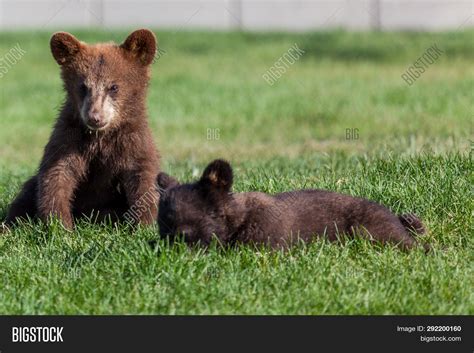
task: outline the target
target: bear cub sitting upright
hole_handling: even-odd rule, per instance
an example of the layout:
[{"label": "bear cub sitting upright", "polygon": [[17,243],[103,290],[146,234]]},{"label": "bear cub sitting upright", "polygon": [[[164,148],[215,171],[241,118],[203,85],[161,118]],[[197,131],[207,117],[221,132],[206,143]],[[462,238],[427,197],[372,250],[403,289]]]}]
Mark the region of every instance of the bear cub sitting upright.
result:
[{"label": "bear cub sitting upright", "polygon": [[10,206],[5,224],[9,226],[22,218],[39,218],[46,222],[51,216],[58,217],[66,228],[71,229],[77,216],[91,216],[97,221],[106,217],[117,221],[125,218],[139,224],[153,224],[156,220],[159,194],[156,185],[156,180],[159,169],[159,158],[148,123],[145,103],[150,74],[150,65],[154,59],[157,45],[155,35],[149,30],[141,29],[130,34],[123,44],[106,43],[90,45],[81,42],[69,33],[59,32],[53,35],[50,42],[52,55],[61,68],[61,74],[66,94],[66,98],[43,156],[38,173],[25,183],[21,192]]},{"label": "bear cub sitting upright", "polygon": [[158,220],[161,236],[166,237],[182,236],[186,242],[208,245],[215,236],[221,244],[247,243],[265,244],[277,248],[285,248],[299,240],[309,242],[317,236],[325,236],[332,240],[336,240],[338,235],[359,236],[385,243],[397,244],[405,250],[414,247],[417,243],[411,233],[424,233],[424,228],[421,222],[416,216],[409,214],[397,216],[380,204],[365,199],[323,190],[301,190],[271,195],[259,192],[231,193],[233,174],[231,167],[225,160],[215,160],[206,167],[200,180],[194,183],[181,185],[175,179],[164,173],[159,174],[158,181],[161,191]]}]

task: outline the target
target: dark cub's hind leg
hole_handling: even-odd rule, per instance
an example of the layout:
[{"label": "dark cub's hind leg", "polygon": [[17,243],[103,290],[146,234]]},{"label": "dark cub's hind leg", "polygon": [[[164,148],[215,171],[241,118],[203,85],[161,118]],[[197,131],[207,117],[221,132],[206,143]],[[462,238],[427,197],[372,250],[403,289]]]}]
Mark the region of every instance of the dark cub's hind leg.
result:
[{"label": "dark cub's hind leg", "polygon": [[32,218],[36,217],[37,213],[37,175],[31,178],[24,184],[20,193],[14,200],[10,206],[7,215],[5,222],[7,226],[15,225],[13,224],[19,219],[23,219]]},{"label": "dark cub's hind leg", "polygon": [[406,213],[408,214],[403,214],[398,216],[399,219],[403,226],[409,231],[421,235],[426,233],[426,231],[425,227],[422,222],[416,215],[411,213]]},{"label": "dark cub's hind leg", "polygon": [[415,247],[417,243],[414,237],[410,235],[398,217],[393,214],[388,210],[382,209],[371,212],[370,216],[366,216],[364,220],[360,224],[358,231],[368,238],[384,243],[390,243],[398,245],[402,249],[407,250]]}]

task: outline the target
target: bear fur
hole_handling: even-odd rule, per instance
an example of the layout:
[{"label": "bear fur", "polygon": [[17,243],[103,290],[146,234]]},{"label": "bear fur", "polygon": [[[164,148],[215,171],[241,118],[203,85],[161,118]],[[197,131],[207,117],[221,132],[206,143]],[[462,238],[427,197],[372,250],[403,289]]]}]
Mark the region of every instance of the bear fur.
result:
[{"label": "bear fur", "polygon": [[365,199],[323,190],[300,190],[271,195],[259,192],[232,193],[233,173],[228,161],[215,160],[206,167],[199,181],[189,184],[181,184],[169,175],[160,172],[158,180],[161,192],[158,221],[161,236],[168,237],[182,236],[187,243],[198,243],[207,246],[215,236],[221,244],[250,243],[268,245],[275,248],[285,248],[300,240],[309,242],[317,236],[325,236],[332,241],[339,239],[339,235],[360,236],[379,242],[396,244],[403,249],[413,248],[417,243],[412,233],[423,234],[424,228],[419,218],[411,214],[398,216],[382,205]]},{"label": "bear fur", "polygon": [[52,55],[60,66],[66,97],[41,161],[37,174],[27,181],[9,209],[5,223],[9,227],[20,219],[37,218],[46,221],[52,216],[60,219],[65,228],[72,230],[75,218],[85,216],[91,217],[95,220],[111,219],[115,221],[125,219],[141,224],[155,224],[159,195],[156,185],[156,180],[159,170],[159,156],[147,121],[146,96],[150,78],[150,66],[154,59],[157,43],[154,35],[150,30],[141,29],[130,34],[123,44],[105,43],[90,45],[79,41],[73,35],[63,32],[54,33],[50,41]]}]

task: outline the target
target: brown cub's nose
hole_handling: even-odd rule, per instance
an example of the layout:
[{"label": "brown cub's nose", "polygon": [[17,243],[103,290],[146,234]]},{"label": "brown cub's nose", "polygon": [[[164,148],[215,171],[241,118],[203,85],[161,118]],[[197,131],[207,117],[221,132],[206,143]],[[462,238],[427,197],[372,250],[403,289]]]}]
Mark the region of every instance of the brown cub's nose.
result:
[{"label": "brown cub's nose", "polygon": [[90,113],[88,119],[88,125],[93,128],[99,128],[105,126],[105,124],[102,119],[100,113],[96,112],[98,111],[94,111]]}]

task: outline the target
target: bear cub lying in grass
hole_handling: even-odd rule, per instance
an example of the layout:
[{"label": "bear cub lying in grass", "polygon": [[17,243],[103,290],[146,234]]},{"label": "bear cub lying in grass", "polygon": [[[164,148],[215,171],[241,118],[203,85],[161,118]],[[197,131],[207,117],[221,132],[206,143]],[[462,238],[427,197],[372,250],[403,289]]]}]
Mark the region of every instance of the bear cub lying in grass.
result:
[{"label": "bear cub lying in grass", "polygon": [[89,46],[68,33],[60,32],[53,34],[50,43],[52,55],[61,68],[61,74],[66,94],[66,98],[43,156],[38,173],[25,183],[20,193],[10,206],[5,224],[9,227],[22,218],[39,218],[46,222],[52,215],[58,217],[66,228],[72,229],[75,217],[91,216],[96,220],[107,219],[119,220],[128,215],[128,210],[139,204],[140,212],[134,212],[130,220],[134,223],[155,224],[157,215],[158,191],[155,183],[159,170],[159,157],[148,125],[145,102],[151,67],[156,51],[156,38],[152,32],[142,29],[131,33],[123,44],[103,43]]},{"label": "bear cub lying in grass", "polygon": [[338,233],[350,236],[360,236],[383,243],[397,244],[403,249],[409,249],[418,244],[411,233],[424,234],[423,224],[416,216],[408,214],[399,216],[395,215],[384,206],[368,200],[323,190],[302,190],[270,195],[259,192],[232,193],[233,172],[229,164],[222,160],[215,160],[207,166],[200,180],[194,183],[181,185],[175,179],[164,173],[158,174],[158,181],[161,191],[158,220],[161,236],[166,237],[183,236],[185,241],[192,244],[197,243],[207,246],[215,236],[221,244],[248,243],[264,244],[275,248],[286,247],[298,240],[309,242],[317,236],[326,236],[331,240],[338,240]]}]

